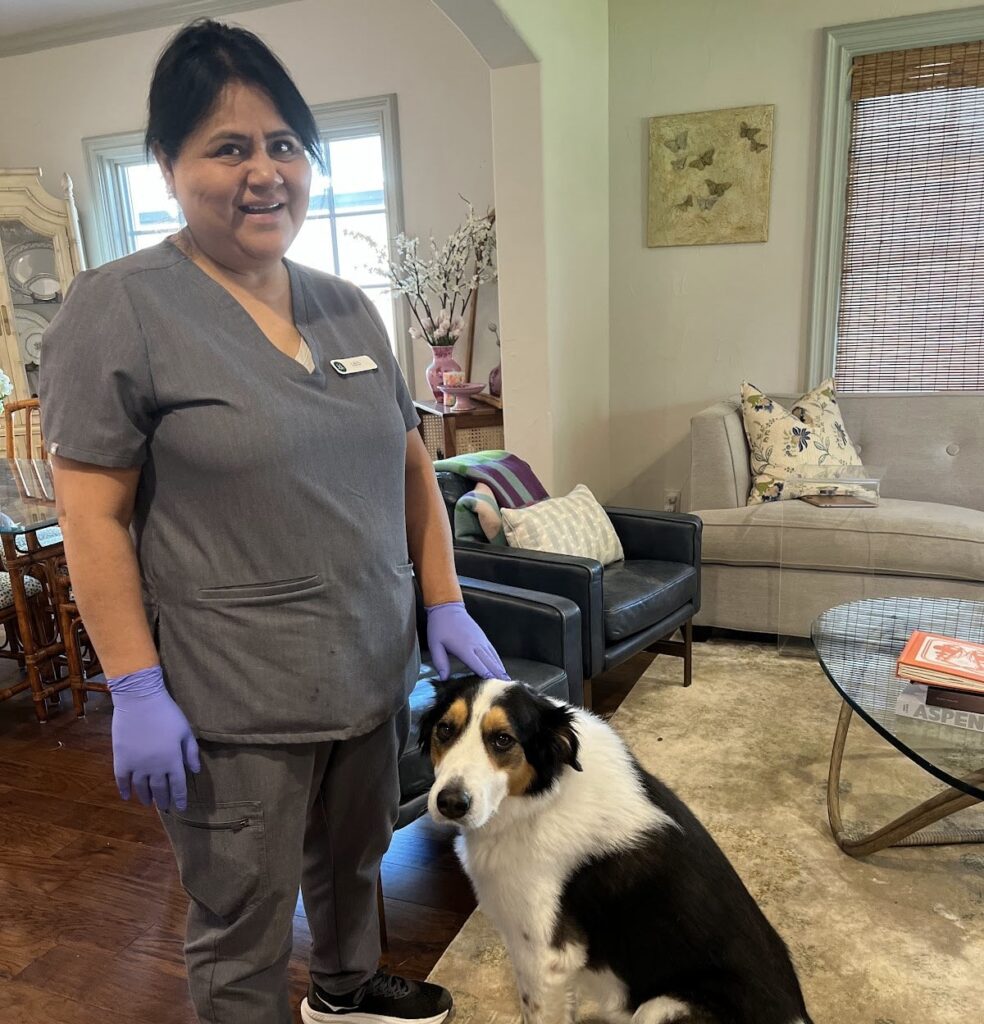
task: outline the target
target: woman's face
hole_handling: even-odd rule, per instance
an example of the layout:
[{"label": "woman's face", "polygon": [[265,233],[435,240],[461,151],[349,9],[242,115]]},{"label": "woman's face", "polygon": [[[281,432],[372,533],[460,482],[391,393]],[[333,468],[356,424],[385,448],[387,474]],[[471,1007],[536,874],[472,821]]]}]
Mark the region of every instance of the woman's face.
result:
[{"label": "woman's face", "polygon": [[300,140],[262,90],[233,81],[226,86],[211,112],[185,140],[175,160],[159,155],[160,166],[181,207],[195,244],[213,261],[234,271],[246,272],[265,269],[279,262],[299,231],[308,209],[311,168]]}]

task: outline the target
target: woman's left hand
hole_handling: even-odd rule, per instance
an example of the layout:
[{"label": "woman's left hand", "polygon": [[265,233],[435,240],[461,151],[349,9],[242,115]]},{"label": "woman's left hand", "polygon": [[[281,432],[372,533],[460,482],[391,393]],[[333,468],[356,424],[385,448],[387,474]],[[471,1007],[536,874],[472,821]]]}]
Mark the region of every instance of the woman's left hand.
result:
[{"label": "woman's left hand", "polygon": [[449,602],[427,608],[427,632],[428,646],[433,663],[443,681],[450,676],[449,656],[453,655],[460,659],[470,671],[484,678],[509,679],[501,660],[482,629],[467,612],[463,602]]}]

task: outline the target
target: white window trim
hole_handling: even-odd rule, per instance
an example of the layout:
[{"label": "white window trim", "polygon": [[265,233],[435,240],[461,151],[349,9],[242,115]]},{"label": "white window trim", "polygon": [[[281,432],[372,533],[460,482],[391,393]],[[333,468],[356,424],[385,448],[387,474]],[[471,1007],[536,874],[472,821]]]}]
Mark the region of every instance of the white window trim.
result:
[{"label": "white window trim", "polygon": [[[82,139],[82,143],[88,167],[91,191],[95,201],[92,221],[94,228],[92,265],[97,265],[125,256],[127,251],[122,225],[126,222],[125,211],[119,208],[125,200],[114,180],[115,170],[120,160],[144,159],[144,133],[127,132]],[[396,236],[404,231],[404,220],[397,106],[395,93],[362,99],[314,105],[311,109],[320,133],[364,131],[368,133],[379,133],[382,139],[385,181],[385,199],[390,246],[394,247]],[[407,331],[405,304],[393,295],[395,346],[398,360],[408,380],[413,380],[413,354]]]},{"label": "white window trim", "polygon": [[98,265],[125,256],[128,252],[122,227],[126,220],[126,211],[120,208],[125,199],[114,180],[115,170],[120,161],[135,161],[144,159],[144,134],[140,132],[127,132],[83,139],[82,144],[88,168],[91,193],[94,199],[92,221],[94,229],[92,265]]},{"label": "white window trim", "polygon": [[808,352],[808,386],[813,387],[834,372],[837,336],[851,122],[850,71],[854,57],[863,54],[984,39],[984,6],[962,10],[873,21],[829,28],[825,31],[826,51],[817,184],[817,203],[813,285]]},{"label": "white window trim", "polygon": [[[404,218],[397,105],[396,93],[369,98],[313,105],[311,109],[320,133],[329,135],[334,131],[349,133],[363,129],[367,133],[379,133],[382,138],[386,208],[390,250],[395,251],[395,237],[404,231]],[[396,336],[393,340],[398,361],[407,379],[413,381],[413,353],[407,329],[405,304],[401,296],[393,295],[394,329]]]}]

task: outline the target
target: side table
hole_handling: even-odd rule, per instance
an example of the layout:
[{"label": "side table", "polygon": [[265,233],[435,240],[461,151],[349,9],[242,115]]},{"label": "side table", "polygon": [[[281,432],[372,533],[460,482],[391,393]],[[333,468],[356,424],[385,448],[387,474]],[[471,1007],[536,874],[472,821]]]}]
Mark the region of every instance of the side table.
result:
[{"label": "side table", "polygon": [[456,432],[460,429],[500,427],[503,425],[503,410],[489,406],[457,413],[453,407],[449,408],[435,401],[414,401],[414,406],[421,417],[421,423],[418,428],[426,443],[423,420],[427,417],[439,417],[443,433],[443,447],[439,448],[437,458],[448,458],[458,455]]}]

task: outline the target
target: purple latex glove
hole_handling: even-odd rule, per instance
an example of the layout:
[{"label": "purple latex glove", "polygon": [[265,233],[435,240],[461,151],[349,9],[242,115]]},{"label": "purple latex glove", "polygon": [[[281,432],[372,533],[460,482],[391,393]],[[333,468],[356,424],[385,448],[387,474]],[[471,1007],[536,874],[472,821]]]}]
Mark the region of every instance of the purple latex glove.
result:
[{"label": "purple latex glove", "polygon": [[446,680],[450,674],[449,654],[460,659],[469,670],[484,678],[509,679],[501,660],[483,631],[467,612],[463,602],[449,602],[427,608],[427,636],[429,652],[441,679]]},{"label": "purple latex glove", "polygon": [[182,811],[187,805],[186,767],[194,773],[200,772],[199,750],[187,719],[165,689],[160,665],[106,680],[113,701],[112,740],[115,778],[122,799],[129,800],[132,790],[143,804],[148,805],[153,801],[162,812],[172,807]]}]

